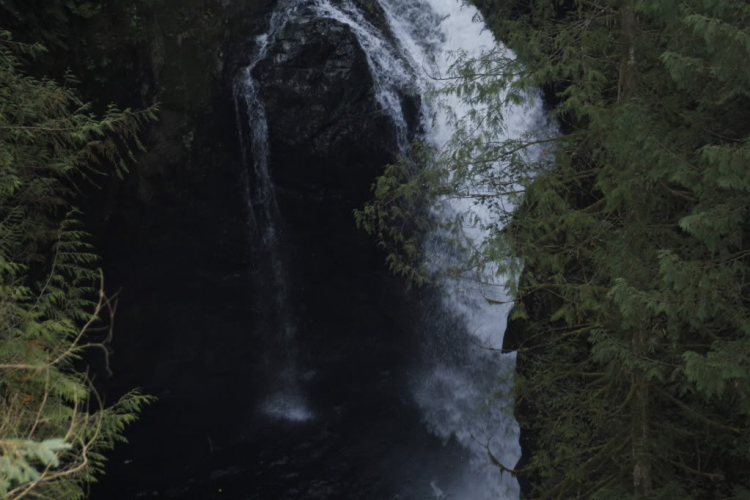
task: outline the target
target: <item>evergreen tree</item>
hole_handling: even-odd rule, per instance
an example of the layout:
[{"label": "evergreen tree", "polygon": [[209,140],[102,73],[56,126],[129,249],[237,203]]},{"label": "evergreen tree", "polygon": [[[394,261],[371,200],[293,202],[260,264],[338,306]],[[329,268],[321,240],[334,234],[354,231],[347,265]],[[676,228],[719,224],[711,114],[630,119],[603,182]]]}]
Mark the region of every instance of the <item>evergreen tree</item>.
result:
[{"label": "evergreen tree", "polygon": [[[516,52],[515,58],[500,48],[455,64],[452,91],[479,107],[477,119],[502,126],[503,105],[526,101],[536,87],[547,89],[564,133],[560,137],[498,141],[463,126],[445,151],[428,156],[427,167],[414,175],[403,165],[391,167],[378,182],[375,200],[358,215],[358,221],[397,253],[390,258],[399,272],[421,276],[418,251],[398,249],[413,239],[426,220],[424,206],[458,194],[472,197],[468,182],[494,191],[475,196],[475,201],[497,212],[496,219],[510,224],[487,228],[491,234],[481,246],[463,245],[472,264],[495,262],[506,275],[517,302],[512,315],[521,333],[516,394],[523,431],[534,438],[534,454],[517,472],[531,480],[530,498],[665,499],[750,499],[750,332],[748,218],[750,206],[750,66],[750,5],[744,0],[538,0],[514,3],[499,0],[482,4],[494,33]],[[516,211],[507,214],[498,200],[509,187],[516,193]],[[522,153],[542,140],[551,144],[542,157]],[[525,268],[519,280],[518,258]],[[501,161],[502,169],[487,165]]]},{"label": "evergreen tree", "polygon": [[[77,212],[69,203],[78,183],[112,163],[124,168],[123,158],[132,156],[126,145],[139,145],[136,133],[143,121],[154,119],[154,109],[137,112],[110,107],[103,118],[95,118],[69,85],[73,80],[69,74],[64,85],[23,75],[16,55],[22,52],[32,56],[43,48],[14,43],[5,31],[0,34],[0,498],[76,499],[84,497],[83,485],[101,471],[104,459],[101,453],[122,438],[121,431],[149,398],[134,392],[105,408],[92,389],[87,374],[79,370],[82,353],[90,348],[101,347],[106,355],[105,337],[116,304],[105,295],[102,277],[93,267],[97,260],[76,218]],[[105,333],[92,338],[93,331],[104,329]]]}]

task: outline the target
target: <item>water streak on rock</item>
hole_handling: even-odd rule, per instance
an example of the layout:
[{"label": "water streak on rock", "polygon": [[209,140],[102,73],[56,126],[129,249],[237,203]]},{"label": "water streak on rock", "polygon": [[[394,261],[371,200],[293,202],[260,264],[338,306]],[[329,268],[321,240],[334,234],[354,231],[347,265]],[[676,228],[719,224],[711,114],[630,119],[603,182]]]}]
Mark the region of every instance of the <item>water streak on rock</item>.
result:
[{"label": "water streak on rock", "polygon": [[[235,85],[235,101],[238,123],[241,118],[240,106],[244,105],[250,133],[249,148],[245,137],[239,138],[246,166],[250,151],[254,172],[255,190],[243,187],[248,203],[251,228],[256,241],[262,242],[261,254],[270,264],[272,280],[266,292],[273,295],[276,321],[278,353],[270,353],[272,370],[277,372],[277,380],[272,382],[274,392],[260,405],[260,411],[272,418],[298,422],[309,420],[314,416],[308,409],[298,383],[297,348],[295,344],[296,325],[294,312],[289,295],[290,279],[284,256],[282,228],[283,224],[276,199],[275,188],[270,173],[270,155],[268,122],[264,101],[260,98],[259,86],[253,76],[253,70],[267,55],[277,36],[296,9],[295,4],[281,0],[272,14],[267,32],[256,39],[255,53]],[[250,181],[244,175],[243,180]]]}]

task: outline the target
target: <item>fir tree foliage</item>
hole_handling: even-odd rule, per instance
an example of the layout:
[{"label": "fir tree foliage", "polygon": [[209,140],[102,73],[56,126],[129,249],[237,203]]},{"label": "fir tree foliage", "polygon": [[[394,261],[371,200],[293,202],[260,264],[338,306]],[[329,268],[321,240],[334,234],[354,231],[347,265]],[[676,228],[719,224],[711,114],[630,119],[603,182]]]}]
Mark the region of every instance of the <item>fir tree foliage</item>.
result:
[{"label": "fir tree foliage", "polygon": [[[499,47],[473,59],[459,59],[453,69],[454,82],[448,89],[479,110],[465,121],[445,151],[434,152],[416,173],[402,165],[390,167],[376,185],[374,200],[357,216],[360,224],[380,238],[398,272],[422,276],[422,256],[402,246],[419,240],[421,221],[449,226],[457,221],[429,221],[425,207],[453,196],[465,196],[496,212],[495,223],[482,244],[461,244],[471,265],[494,262],[516,298],[513,320],[521,333],[515,389],[522,430],[533,441],[533,453],[515,472],[530,481],[528,497],[547,499],[742,499],[750,492],[750,293],[749,215],[750,205],[750,65],[750,4],[742,0],[489,0],[481,3],[491,28],[516,54]],[[475,131],[479,120],[502,132],[504,105],[526,102],[536,88],[546,88],[563,133],[555,137],[527,137],[511,141]],[[513,195],[515,210],[491,201]],[[543,143],[543,153],[523,154]]]},{"label": "fir tree foliage", "polygon": [[100,454],[122,438],[122,430],[151,398],[132,392],[110,406],[101,404],[85,373],[78,370],[83,352],[98,348],[106,358],[106,343],[116,305],[114,299],[105,295],[102,274],[95,269],[97,259],[77,218],[79,214],[69,203],[79,184],[114,163],[120,174],[132,152],[128,146],[140,147],[136,133],[140,125],[155,118],[153,109],[137,112],[110,107],[102,118],[95,118],[70,86],[74,79],[69,74],[64,84],[25,76],[18,63],[18,54],[32,56],[44,48],[14,43],[7,32],[0,33],[0,499],[40,498],[73,499],[84,497],[84,485],[103,469],[104,457]]}]

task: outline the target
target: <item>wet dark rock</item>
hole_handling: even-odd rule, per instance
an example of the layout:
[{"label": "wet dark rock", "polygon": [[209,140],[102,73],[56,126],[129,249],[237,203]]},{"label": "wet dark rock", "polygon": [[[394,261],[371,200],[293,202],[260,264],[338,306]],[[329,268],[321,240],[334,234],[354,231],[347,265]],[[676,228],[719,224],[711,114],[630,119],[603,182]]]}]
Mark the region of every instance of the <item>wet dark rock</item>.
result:
[{"label": "wet dark rock", "polygon": [[[245,174],[253,181],[252,158],[243,158],[236,124],[233,78],[253,54],[255,36],[266,30],[272,3],[256,1],[244,11],[235,7],[249,2],[187,2],[179,5],[165,1],[174,8],[170,19],[167,6],[157,12],[162,42],[147,47],[155,62],[148,89],[161,89],[151,97],[163,101],[162,120],[150,131],[149,151],[125,181],[107,194],[100,239],[109,287],[122,290],[112,361],[114,376],[101,385],[109,401],[128,388],[139,387],[160,398],[128,432],[130,444],[116,448],[106,475],[93,492],[92,499],[128,500],[138,498],[393,499],[403,483],[417,476],[424,464],[412,458],[444,445],[422,427],[418,410],[407,395],[408,361],[414,357],[414,339],[409,333],[419,312],[418,295],[406,296],[403,284],[383,267],[383,256],[368,236],[355,228],[351,212],[369,198],[371,182],[395,153],[394,127],[378,107],[365,56],[348,27],[331,20],[312,19],[289,24],[256,70],[269,119],[272,175],[281,216],[278,224],[288,270],[288,299],[295,323],[299,387],[316,419],[303,424],[272,420],[258,409],[272,392],[281,361],[268,354],[279,335],[275,314],[266,305],[273,304],[272,269],[256,253],[262,246],[248,225],[248,200],[243,198]],[[418,100],[404,96],[414,123],[418,119]],[[446,461],[435,464],[434,471],[451,465]],[[198,43],[204,28],[207,46]]]},{"label": "wet dark rock", "polygon": [[[317,18],[311,11],[309,16],[286,24],[265,59],[258,64],[254,76],[260,83],[262,95],[268,111],[270,130],[275,143],[300,148],[309,148],[313,154],[322,155],[345,139],[355,140],[363,136],[365,131],[374,127],[363,118],[379,113],[373,98],[373,85],[365,56],[354,35],[348,27],[332,19]],[[352,127],[357,120],[359,127]]]},{"label": "wet dark rock", "polygon": [[[504,352],[516,352],[515,375],[529,379],[532,375],[530,366],[533,361],[530,354],[542,341],[528,319],[518,318],[509,321],[504,336],[502,348]],[[527,468],[533,454],[538,449],[539,427],[536,423],[535,416],[540,414],[533,400],[525,398],[520,402],[515,402],[513,410],[514,416],[520,427],[519,443],[521,450],[521,456],[513,468],[517,470],[523,470]],[[559,297],[544,290],[538,290],[522,298],[523,306],[529,318],[548,318],[561,306]],[[520,487],[521,499],[531,498],[533,493],[532,484],[538,482],[540,478],[532,468],[531,472],[516,475]],[[521,285],[529,279],[528,267],[521,277]],[[565,324],[555,324],[549,326],[563,328]]]},{"label": "wet dark rock", "polygon": [[269,124],[272,164],[272,175],[277,186],[314,195],[310,187],[328,188],[350,196],[368,185],[383,165],[393,158],[395,150],[395,131],[388,117],[383,114],[375,100],[374,87],[365,55],[350,28],[336,21],[310,16],[287,24],[264,60],[257,65],[254,76],[260,85],[261,96],[265,103]]}]

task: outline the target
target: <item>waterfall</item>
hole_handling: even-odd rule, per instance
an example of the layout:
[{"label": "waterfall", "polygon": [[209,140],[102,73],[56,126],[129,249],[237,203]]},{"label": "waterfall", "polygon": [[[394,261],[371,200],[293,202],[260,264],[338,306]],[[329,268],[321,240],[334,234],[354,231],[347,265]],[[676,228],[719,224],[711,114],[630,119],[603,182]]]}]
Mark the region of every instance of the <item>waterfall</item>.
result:
[{"label": "waterfall", "polygon": [[[474,55],[497,46],[492,34],[486,30],[476,9],[458,0],[379,0],[390,33],[384,33],[350,0],[280,0],[272,15],[268,32],[257,39],[256,53],[237,84],[237,97],[247,108],[256,188],[247,190],[253,226],[271,260],[280,333],[292,355],[287,357],[287,385],[263,404],[268,414],[289,420],[305,420],[311,417],[295,382],[296,370],[293,353],[294,317],[288,298],[280,219],[269,169],[268,129],[264,106],[252,73],[258,62],[265,58],[284,24],[296,16],[311,15],[332,19],[350,28],[366,56],[373,81],[376,101],[395,126],[397,143],[402,153],[407,154],[409,132],[401,96],[428,92],[440,86],[439,76],[446,75],[455,53]],[[518,427],[511,413],[512,402],[509,392],[515,359],[514,354],[499,354],[510,305],[491,305],[485,296],[501,302],[508,301],[499,285],[505,280],[490,269],[473,283],[445,278],[437,301],[417,329],[425,347],[412,375],[412,393],[421,410],[424,426],[442,440],[458,442],[470,459],[456,465],[455,477],[428,477],[434,497],[461,500],[483,500],[519,497],[516,480],[502,473],[488,460],[488,451],[511,467],[519,457]],[[438,104],[422,100],[422,138],[437,148],[444,146],[454,131],[451,118],[460,117],[471,111],[460,99],[448,97]],[[539,99],[524,108],[506,109],[506,137],[519,137],[529,130],[540,127],[544,119]],[[469,238],[479,243],[486,235],[482,227],[494,222],[490,212],[465,200],[448,201],[435,217],[449,217],[456,213],[471,212],[481,223],[464,229]],[[438,267],[452,264],[455,257],[438,231],[425,241],[425,251]]]},{"label": "waterfall", "polygon": [[[295,315],[289,295],[290,278],[284,257],[283,238],[283,225],[276,199],[274,184],[269,171],[270,158],[268,124],[264,103],[259,94],[259,87],[251,74],[259,62],[265,58],[277,35],[295,10],[294,6],[282,0],[272,14],[268,31],[257,37],[255,52],[250,62],[235,83],[235,101],[238,123],[242,115],[239,111],[240,104],[244,103],[250,132],[249,145],[252,156],[255,190],[250,190],[248,177],[243,173],[242,179],[244,184],[251,232],[257,241],[261,242],[261,253],[270,265],[271,282],[265,292],[273,294],[273,305],[276,321],[275,343],[278,347],[270,359],[271,370],[279,372],[273,384],[273,392],[261,404],[260,411],[275,419],[300,422],[310,420],[313,416],[306,404],[298,383],[297,349],[295,343]],[[241,145],[245,166],[248,162],[248,146],[246,137],[241,137]]]},{"label": "waterfall", "polygon": [[[515,359],[515,354],[499,354],[510,306],[503,290],[504,277],[495,275],[496,268],[489,267],[481,276],[473,276],[473,281],[444,278],[439,303],[433,306],[422,324],[423,354],[422,365],[413,380],[413,393],[422,410],[424,423],[432,432],[446,441],[455,439],[470,452],[471,457],[454,478],[434,478],[431,484],[436,498],[453,498],[459,500],[487,500],[501,498],[517,498],[519,494],[516,480],[501,473],[488,459],[488,451],[512,468],[520,456],[518,426],[512,416],[511,382]],[[417,84],[423,93],[438,89],[457,53],[475,57],[497,46],[493,36],[486,30],[476,9],[457,0],[379,0],[403,58],[409,62]],[[446,96],[439,102],[427,100],[423,107],[424,140],[440,150],[453,134],[453,123],[468,114],[471,108],[454,96]],[[433,214],[439,218],[449,218],[456,214],[470,214],[476,222],[463,228],[465,236],[478,245],[487,235],[483,227],[496,222],[488,210],[467,200],[451,200]],[[505,138],[518,138],[529,130],[542,128],[543,118],[541,102],[536,98],[527,108],[505,109]],[[436,271],[457,262],[445,235],[438,232],[428,237],[424,250]],[[489,302],[486,297],[506,304],[501,306]]]}]

